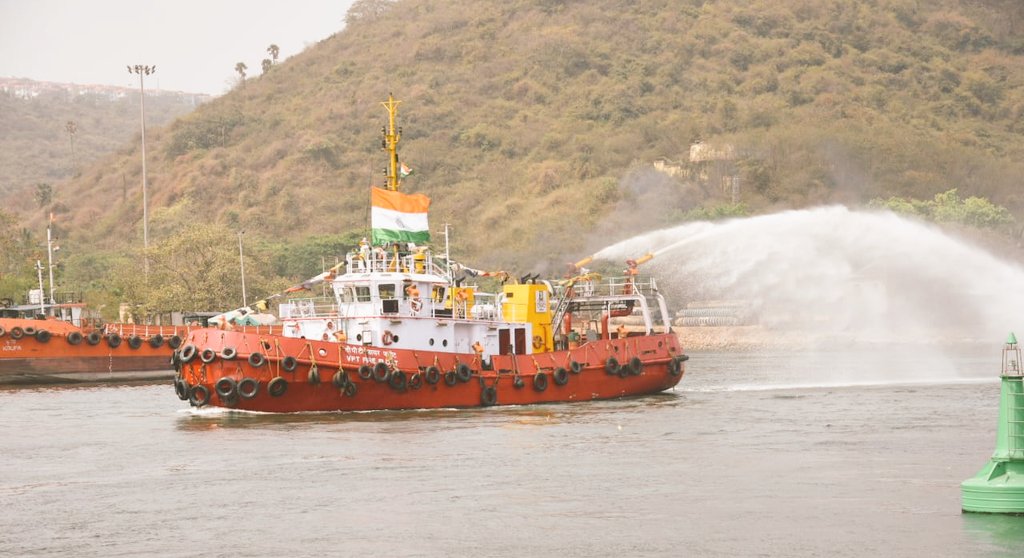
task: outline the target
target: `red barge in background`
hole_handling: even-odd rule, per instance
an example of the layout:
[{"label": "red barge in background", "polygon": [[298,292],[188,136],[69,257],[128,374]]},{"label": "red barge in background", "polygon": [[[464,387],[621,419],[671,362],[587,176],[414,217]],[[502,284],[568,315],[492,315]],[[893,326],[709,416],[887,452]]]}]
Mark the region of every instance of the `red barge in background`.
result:
[{"label": "red barge in background", "polygon": [[[47,383],[147,380],[173,378],[174,369],[171,359],[174,350],[181,345],[185,331],[184,327],[125,324],[107,324],[101,327],[84,327],[56,318],[0,317],[0,384]],[[13,314],[15,309],[4,309]]]},{"label": "red barge in background", "polygon": [[[670,315],[654,279],[638,276],[637,265],[650,256],[631,262],[623,278],[602,278],[575,265],[575,276],[555,284],[525,277],[521,284],[507,277],[498,293],[486,293],[454,276],[461,272],[472,276],[496,275],[463,267],[444,257],[439,265],[428,248],[414,244],[427,239],[426,198],[399,193],[398,133],[395,126],[398,102],[390,97],[384,105],[390,116],[383,140],[390,156],[387,189],[373,189],[374,246],[364,242],[335,268],[303,284],[306,289],[320,282],[328,283],[334,296],[323,299],[290,300],[280,305],[281,334],[208,328],[192,330],[172,358],[178,371],[174,384],[177,395],[197,407],[214,406],[251,411],[284,412],[441,408],[597,400],[656,393],[677,385],[684,372],[685,356],[671,327]],[[611,332],[611,318],[630,315],[644,324],[629,332]]]}]

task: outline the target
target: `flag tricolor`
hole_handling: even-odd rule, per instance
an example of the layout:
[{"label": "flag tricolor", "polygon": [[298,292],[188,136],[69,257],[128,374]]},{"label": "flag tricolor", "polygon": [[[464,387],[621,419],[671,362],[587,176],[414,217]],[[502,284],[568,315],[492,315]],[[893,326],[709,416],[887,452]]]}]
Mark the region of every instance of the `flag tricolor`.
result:
[{"label": "flag tricolor", "polygon": [[403,242],[426,243],[430,240],[427,216],[430,202],[429,198],[422,194],[405,194],[395,191],[373,187],[371,216],[372,228],[372,243],[378,245],[390,242]]}]

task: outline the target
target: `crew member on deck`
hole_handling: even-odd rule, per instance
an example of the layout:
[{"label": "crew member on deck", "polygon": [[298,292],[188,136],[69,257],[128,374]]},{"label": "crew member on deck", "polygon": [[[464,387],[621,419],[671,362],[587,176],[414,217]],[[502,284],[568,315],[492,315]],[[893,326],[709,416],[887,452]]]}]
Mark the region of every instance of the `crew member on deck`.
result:
[{"label": "crew member on deck", "polygon": [[617,337],[620,339],[624,339],[627,337],[628,333],[626,325],[621,322],[617,329]]}]

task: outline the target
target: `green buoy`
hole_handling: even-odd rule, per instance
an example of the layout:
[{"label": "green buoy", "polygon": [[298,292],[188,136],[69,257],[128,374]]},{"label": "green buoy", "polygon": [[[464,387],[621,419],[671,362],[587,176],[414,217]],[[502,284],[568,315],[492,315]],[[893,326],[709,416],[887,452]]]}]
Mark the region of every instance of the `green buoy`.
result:
[{"label": "green buoy", "polygon": [[962,511],[967,512],[1024,514],[1024,372],[1021,368],[1021,352],[1014,334],[1010,333],[1003,350],[1001,380],[1001,393],[996,445],[995,451],[989,462],[977,475],[961,483]]}]

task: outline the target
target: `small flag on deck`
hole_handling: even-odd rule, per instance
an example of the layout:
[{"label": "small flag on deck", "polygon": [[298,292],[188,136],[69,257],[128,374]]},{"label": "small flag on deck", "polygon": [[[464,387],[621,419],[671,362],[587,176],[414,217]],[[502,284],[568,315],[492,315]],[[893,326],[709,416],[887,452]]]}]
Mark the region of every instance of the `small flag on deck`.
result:
[{"label": "small flag on deck", "polygon": [[372,244],[379,245],[389,242],[412,242],[420,244],[429,242],[428,212],[430,199],[422,194],[404,194],[400,192],[373,187],[371,216],[372,228]]},{"label": "small flag on deck", "polygon": [[399,174],[400,178],[405,178],[413,174],[414,171],[403,163],[400,164]]}]

